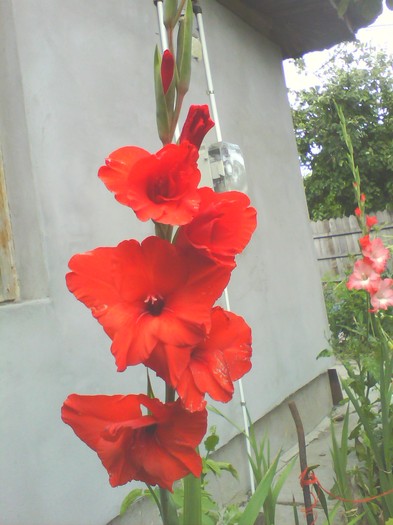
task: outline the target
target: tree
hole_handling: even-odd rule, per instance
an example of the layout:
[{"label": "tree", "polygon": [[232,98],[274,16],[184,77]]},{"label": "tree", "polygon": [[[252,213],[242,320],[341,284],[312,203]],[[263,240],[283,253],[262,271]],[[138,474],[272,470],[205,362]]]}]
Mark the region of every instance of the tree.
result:
[{"label": "tree", "polygon": [[[362,188],[367,197],[368,209],[375,211],[393,207],[393,82],[392,57],[385,52],[358,42],[353,44],[342,44],[336,47],[331,57],[318,72],[318,85],[292,93],[292,103],[295,132],[304,178],[304,182],[310,217],[314,220],[324,219],[352,214],[355,206],[351,172],[347,163],[347,153],[341,130],[335,103],[342,108],[347,122],[347,127],[353,143],[356,162],[359,167],[362,183]],[[304,64],[300,58],[298,68],[304,68]]]}]

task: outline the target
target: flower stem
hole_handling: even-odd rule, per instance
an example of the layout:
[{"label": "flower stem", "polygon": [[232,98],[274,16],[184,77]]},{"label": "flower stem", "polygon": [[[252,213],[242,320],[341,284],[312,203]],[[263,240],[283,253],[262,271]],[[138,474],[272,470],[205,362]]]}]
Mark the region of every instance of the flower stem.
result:
[{"label": "flower stem", "polygon": [[154,221],[153,220],[155,227],[155,235],[160,238],[168,241],[171,242],[172,237],[173,227],[172,225],[164,224]]},{"label": "flower stem", "polygon": [[162,513],[162,511],[160,501],[151,485],[150,485],[146,483],[146,485],[152,497],[155,502],[160,513],[161,515]]},{"label": "flower stem", "polygon": [[166,384],[166,398],[165,396],[166,403],[174,402],[175,400],[176,391],[170,385]]},{"label": "flower stem", "polygon": [[160,494],[161,510],[161,517],[164,525],[180,525],[180,524],[176,508],[170,492],[166,489],[160,488],[159,490]]},{"label": "flower stem", "polygon": [[184,487],[184,497],[183,520],[183,525],[202,525],[202,508],[201,479],[196,477],[191,473],[183,479]]},{"label": "flower stem", "polygon": [[175,130],[180,114],[180,113],[182,106],[183,101],[186,93],[180,92],[178,92],[177,95],[176,101],[175,108],[171,125],[170,135],[173,137]]}]

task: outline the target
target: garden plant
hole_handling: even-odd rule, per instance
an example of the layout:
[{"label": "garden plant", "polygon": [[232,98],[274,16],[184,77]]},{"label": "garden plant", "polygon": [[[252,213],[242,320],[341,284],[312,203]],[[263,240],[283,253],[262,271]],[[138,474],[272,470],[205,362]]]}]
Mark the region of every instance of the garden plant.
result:
[{"label": "garden plant", "polygon": [[[351,407],[357,415],[357,422],[349,433],[347,412],[340,447],[334,434],[332,454],[336,477],[336,483],[333,491],[338,491],[349,517],[357,504],[364,514],[364,523],[375,525],[390,523],[393,518],[393,385],[392,381],[393,367],[393,313],[393,281],[387,270],[391,252],[378,235],[378,222],[376,216],[366,214],[367,196],[362,192],[359,170],[355,163],[351,138],[347,132],[345,117],[340,107],[338,109],[343,137],[348,149],[348,161],[354,177],[353,185],[358,206],[355,211],[361,231],[359,242],[362,257],[354,263],[353,270],[346,282],[326,285],[326,295],[329,319],[332,332],[332,351],[345,368],[348,377],[342,380],[342,385]],[[350,469],[347,464],[347,455],[352,449],[357,459],[356,467]],[[357,489],[355,495],[352,489],[354,485]]]},{"label": "garden plant", "polygon": [[[97,175],[119,203],[132,209],[139,220],[153,222],[155,234],[141,241],[128,239],[113,247],[99,247],[71,257],[66,282],[69,290],[88,308],[112,341],[111,348],[118,373],[138,364],[145,365],[147,372],[146,393],[124,395],[87,395],[71,394],[64,403],[61,413],[63,421],[71,427],[77,436],[96,452],[107,472],[113,488],[135,480],[144,482],[157,505],[164,525],[198,525],[217,522],[213,512],[205,512],[210,503],[205,490],[205,469],[217,472],[230,466],[213,462],[208,454],[215,448],[215,438],[211,436],[205,440],[208,456],[203,460],[198,449],[207,431],[206,393],[217,401],[228,402],[234,394],[234,382],[251,369],[251,330],[243,318],[214,304],[224,291],[236,265],[235,258],[247,245],[256,226],[256,212],[245,193],[233,191],[216,193],[209,187],[199,187],[201,175],[197,165],[198,152],[204,137],[213,125],[207,106],[191,106],[179,137],[173,142],[183,101],[190,85],[193,8],[191,0],[165,0],[163,7],[168,48],[161,54],[156,47],[154,58],[154,77],[158,134],[163,146],[157,153],[151,153],[138,146],[124,146],[111,153]],[[240,525],[253,523],[269,491],[277,463],[277,458],[265,473],[248,505],[244,508],[238,521]],[[149,378],[152,371],[165,382],[165,400],[157,398]],[[139,494],[138,489],[128,497],[127,505]],[[174,483],[181,480],[178,490],[174,493]]]},{"label": "garden plant", "polygon": [[[151,221],[156,233],[142,240],[128,239],[113,247],[99,247],[71,257],[66,282],[70,292],[89,309],[112,342],[111,349],[118,373],[136,364],[146,367],[146,392],[123,395],[69,395],[62,407],[61,416],[79,438],[95,451],[108,473],[111,486],[116,487],[135,480],[146,484],[147,490],[133,489],[123,503],[122,513],[140,496],[148,494],[157,505],[163,525],[252,525],[263,507],[266,525],[274,525],[277,497],[292,465],[276,476],[280,454],[271,460],[267,439],[258,442],[252,426],[246,436],[251,442],[253,454],[250,459],[257,487],[246,505],[220,509],[207,490],[208,472],[218,476],[225,470],[236,476],[236,471],[230,463],[215,461],[212,456],[219,442],[214,428],[207,436],[206,395],[225,404],[232,399],[235,383],[251,369],[251,329],[243,318],[215,304],[227,286],[236,263],[236,256],[244,250],[256,227],[256,212],[245,193],[234,191],[216,193],[209,187],[199,187],[201,175],[197,165],[199,147],[213,125],[207,106],[191,105],[179,136],[175,136],[184,99],[190,85],[193,14],[193,0],[164,0],[163,7],[168,49],[154,53],[154,76],[157,129],[163,147],[153,154],[138,146],[124,146],[109,154],[98,173],[99,178],[119,203],[130,208],[140,221]],[[388,332],[392,318],[388,310],[393,304],[393,280],[383,276],[390,253],[380,239],[372,237],[375,219],[365,214],[365,198],[360,189],[360,179],[341,115],[355,181],[363,260],[357,261],[347,286],[365,296],[366,314],[356,319],[356,328],[363,341],[344,361],[349,377],[342,385],[358,416],[358,423],[348,439],[355,441],[360,466],[355,474],[362,496],[370,498],[364,505],[364,512],[371,525],[393,518],[392,464],[393,452],[393,420],[392,399],[393,341]],[[160,400],[152,386],[151,373],[163,379],[165,398]],[[199,447],[203,441],[206,454],[202,457]]]}]

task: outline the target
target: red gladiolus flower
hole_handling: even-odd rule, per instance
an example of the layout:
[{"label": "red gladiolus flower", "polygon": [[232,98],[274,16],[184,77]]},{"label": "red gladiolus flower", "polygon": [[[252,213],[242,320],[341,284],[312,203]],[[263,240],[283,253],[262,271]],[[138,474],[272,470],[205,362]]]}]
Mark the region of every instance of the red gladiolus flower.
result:
[{"label": "red gladiolus flower", "polygon": [[[96,452],[109,474],[109,481],[113,487],[123,485],[132,480],[138,480],[152,485],[156,484],[171,491],[173,482],[191,473],[198,477],[201,473],[202,467],[201,459],[195,450],[206,432],[207,418],[206,411],[191,413],[185,410],[179,400],[174,403],[162,404],[159,400],[143,395],[85,396],[72,394],[66,400],[62,408],[62,418],[65,423],[71,426],[77,436]],[[142,415],[141,405],[149,411],[148,415]]]},{"label": "red gladiolus flower", "polygon": [[192,411],[198,411],[205,407],[204,397],[206,392],[214,399],[218,401],[227,402],[232,398],[234,390],[233,382],[237,380],[251,369],[251,330],[244,320],[240,317],[217,306],[212,312],[212,326],[208,337],[193,348],[189,349],[158,345],[145,364],[154,370],[161,377],[176,389],[186,409]]},{"label": "red gladiolus flower", "polygon": [[363,204],[366,200],[366,196],[363,192],[360,196],[360,199]]},{"label": "red gladiolus flower", "polygon": [[196,214],[198,210],[200,198],[197,191],[197,187],[200,180],[200,173],[197,166],[198,150],[191,144],[187,142],[179,145],[169,143],[155,154],[151,154],[143,149],[132,146],[123,147],[113,152],[106,160],[106,165],[100,168],[98,175],[108,189],[114,193],[117,200],[121,203],[132,208],[141,221],[152,219],[163,224],[180,225],[188,223]]},{"label": "red gladiolus flower", "polygon": [[359,217],[362,215],[362,212],[360,208],[358,207],[356,208],[355,209],[355,214],[358,218]]},{"label": "red gladiolus flower", "polygon": [[175,244],[183,249],[196,249],[219,264],[223,264],[233,268],[235,264],[235,256],[243,250],[249,241],[256,226],[256,210],[250,206],[250,200],[245,194],[235,191],[216,193],[210,188],[204,187],[199,189],[201,200],[199,211],[193,220],[188,224],[179,228]]},{"label": "red gladiolus flower", "polygon": [[166,94],[170,86],[173,79],[175,62],[174,63],[174,58],[172,54],[169,50],[165,50],[162,57],[161,68],[161,75],[163,90],[164,94]]},{"label": "red gladiolus flower", "polygon": [[113,342],[111,348],[119,371],[123,371],[128,366],[144,362],[158,343],[170,344],[176,346],[193,346],[210,330],[212,305],[222,293],[229,280],[230,270],[213,264],[204,258],[180,253],[177,247],[157,237],[149,237],[140,244],[134,240],[124,241],[116,247],[105,247],[72,257],[69,264],[71,271],[66,277],[67,286],[81,302],[91,309],[93,316],[97,319]]},{"label": "red gladiolus flower", "polygon": [[370,230],[372,227],[378,223],[378,220],[376,216],[366,216],[366,225],[368,230]]},{"label": "red gladiolus flower", "polygon": [[180,136],[180,143],[187,141],[191,143],[199,150],[199,149],[204,138],[208,131],[214,126],[214,122],[210,117],[208,105],[191,105]]},{"label": "red gladiolus flower", "polygon": [[384,245],[381,239],[377,238],[371,240],[368,234],[359,239],[359,243],[362,249],[363,256],[371,261],[372,266],[374,270],[378,273],[382,273],[386,268],[387,262],[390,256],[390,252]]}]

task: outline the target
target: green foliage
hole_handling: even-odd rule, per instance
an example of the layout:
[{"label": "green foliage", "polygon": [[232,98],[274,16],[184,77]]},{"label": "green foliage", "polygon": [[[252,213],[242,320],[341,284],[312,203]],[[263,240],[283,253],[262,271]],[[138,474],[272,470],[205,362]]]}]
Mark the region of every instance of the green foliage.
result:
[{"label": "green foliage", "polygon": [[[349,407],[348,407],[345,415],[340,444],[338,441],[332,420],[331,425],[332,446],[331,453],[335,475],[334,485],[332,489],[332,494],[337,494],[346,499],[354,499],[350,483],[350,477],[348,473],[348,460],[349,420]],[[352,503],[343,501],[343,505],[347,516],[352,516],[357,513],[356,507]]]},{"label": "green foliage", "polygon": [[[365,372],[376,373],[376,361],[375,354],[378,350],[379,341],[371,333],[369,313],[369,295],[365,292],[355,293],[347,289],[346,280],[339,282],[330,281],[323,284],[325,301],[331,335],[329,343],[335,356],[346,366],[353,364]],[[382,325],[387,332],[393,333],[393,315],[386,314],[381,319]],[[374,385],[370,383],[370,388]]]},{"label": "green foliage", "polygon": [[[348,412],[346,417],[340,446],[334,434],[332,454],[336,480],[333,492],[350,499],[350,479],[352,479],[359,489],[362,497],[374,496],[391,489],[393,485],[392,461],[393,455],[393,429],[392,380],[393,364],[392,344],[393,324],[393,316],[389,313],[370,314],[369,309],[368,294],[364,291],[349,291],[343,283],[329,283],[325,284],[325,294],[328,316],[332,333],[331,341],[332,351],[345,367],[348,378],[342,381],[343,388],[358,417],[357,422],[348,436]],[[378,524],[381,516],[386,519],[392,517],[393,507],[393,494],[362,505],[369,524]],[[351,449],[355,452],[358,462],[353,470],[348,469],[346,458]],[[346,511],[350,511],[350,506],[345,505]]]},{"label": "green foliage", "polygon": [[[216,408],[211,406],[210,410],[224,418],[242,433],[248,441],[250,445],[251,453],[248,458],[252,469],[256,490],[250,501],[254,513],[254,509],[259,501],[258,513],[263,507],[264,523],[267,525],[274,525],[275,521],[275,513],[279,495],[285,482],[293,468],[296,460],[296,456],[279,472],[277,472],[277,467],[282,451],[280,450],[274,460],[271,460],[270,443],[266,433],[260,441],[256,436],[255,427],[247,411],[249,427],[247,432],[243,430],[235,423]],[[273,476],[265,496],[265,487],[266,479],[270,479],[272,467],[274,471]],[[239,517],[243,516],[244,510],[240,512]],[[239,524],[244,522],[240,519]],[[259,497],[254,495],[259,493]],[[233,523],[238,524],[235,520]],[[245,514],[249,517],[248,513]]]},{"label": "green foliage", "polygon": [[332,0],[335,5],[339,16],[342,18],[347,14],[347,11],[349,11],[356,15],[360,16],[367,21],[371,22],[375,20],[382,12],[382,0]]},{"label": "green foliage", "polygon": [[[351,185],[347,182],[351,179],[351,170],[347,162],[347,154],[343,146],[343,134],[335,104],[341,107],[346,117],[346,125],[353,144],[354,154],[362,176],[362,188],[367,197],[368,208],[375,211],[389,208],[393,200],[393,72],[391,66],[392,58],[382,51],[371,48],[362,43],[337,45],[331,57],[317,73],[318,85],[292,93],[293,101],[293,116],[298,149],[303,170],[306,174],[304,181],[306,194],[310,215],[313,220],[325,219],[351,214],[356,205]],[[299,69],[304,72],[304,65],[300,61]]]}]

